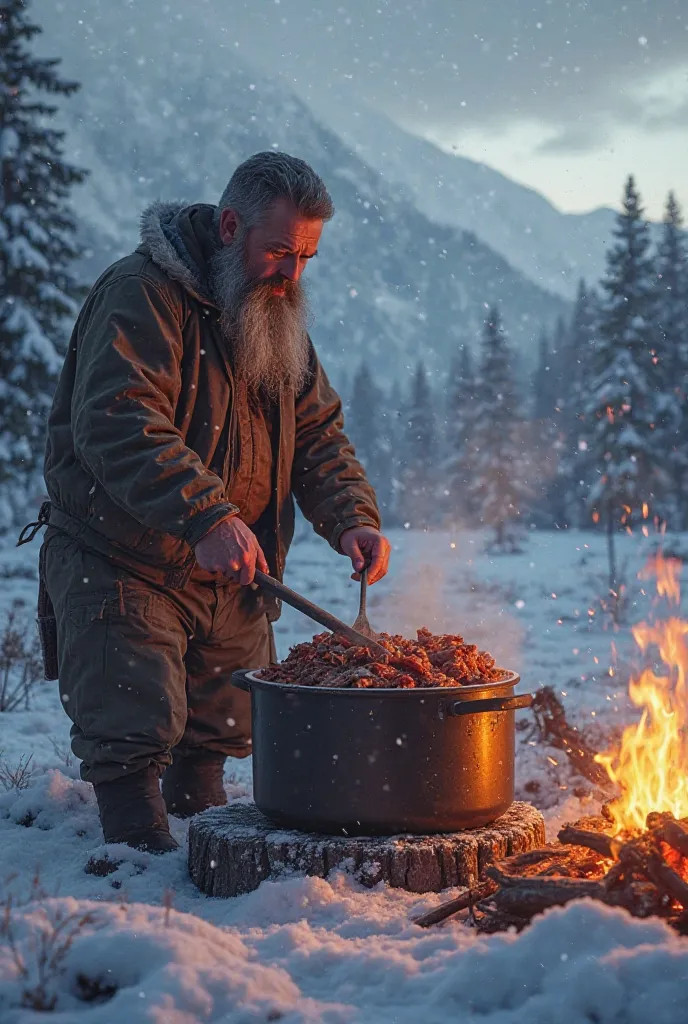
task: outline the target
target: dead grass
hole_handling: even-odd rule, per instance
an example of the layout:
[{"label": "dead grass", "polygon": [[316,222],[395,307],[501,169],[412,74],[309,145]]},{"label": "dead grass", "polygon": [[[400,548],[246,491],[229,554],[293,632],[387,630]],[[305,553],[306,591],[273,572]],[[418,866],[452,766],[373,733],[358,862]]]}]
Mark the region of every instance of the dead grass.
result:
[{"label": "dead grass", "polygon": [[17,765],[13,766],[6,760],[2,758],[2,751],[0,751],[0,784],[7,792],[14,790],[18,792],[28,788],[36,771],[32,766],[33,755],[22,755]]},{"label": "dead grass", "polygon": [[15,602],[6,615],[4,626],[0,635],[0,712],[9,712],[21,709],[29,710],[31,694],[43,679],[43,666],[39,641],[34,623],[25,621],[26,609],[22,602]]},{"label": "dead grass", "polygon": [[[76,938],[87,926],[97,924],[97,915],[93,912],[69,912],[59,906],[37,907],[39,920],[33,933],[23,942],[19,940],[16,916],[21,905],[10,895],[0,901],[0,939],[7,944],[21,987],[20,1006],[38,1012],[54,1012],[59,998],[58,986],[67,966],[67,958]],[[75,978],[74,994],[85,1003],[101,1003],[111,999],[117,991],[117,986],[109,979],[99,976],[91,977],[80,971]],[[36,874],[29,896],[24,905],[44,901],[47,897]]]},{"label": "dead grass", "polygon": [[75,763],[75,759],[69,746],[60,744],[53,737],[50,740],[51,745],[56,756],[64,765],[67,769],[71,769]]}]

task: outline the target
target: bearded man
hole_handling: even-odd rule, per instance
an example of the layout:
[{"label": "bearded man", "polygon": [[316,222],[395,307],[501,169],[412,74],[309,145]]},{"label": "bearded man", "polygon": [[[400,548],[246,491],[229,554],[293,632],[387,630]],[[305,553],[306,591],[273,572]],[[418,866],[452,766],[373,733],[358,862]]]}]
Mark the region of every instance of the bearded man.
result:
[{"label": "bearded man", "polygon": [[50,521],[41,551],[41,575],[55,611],[60,694],[72,724],[72,749],[81,762],[81,777],[94,785],[105,839],[160,853],[176,848],[166,814],[188,815],[227,801],[222,782],[225,759],[250,754],[250,696],[229,685],[233,669],[261,667],[275,658],[271,626],[279,607],[251,585],[256,567],[281,578],[294,524],[294,498],[317,532],[351,560],[355,576],[368,564],[371,583],[386,573],[390,545],[380,533],[376,497],[343,431],[341,402],[324,373],[306,331],[306,303],[299,279],[334,208],[323,182],[304,161],[270,151],[253,156],[236,170],[217,206],[156,204],[143,214],[141,246],[108,269],[92,288],[76,323],[49,420],[46,473],[50,505],[41,518]]}]

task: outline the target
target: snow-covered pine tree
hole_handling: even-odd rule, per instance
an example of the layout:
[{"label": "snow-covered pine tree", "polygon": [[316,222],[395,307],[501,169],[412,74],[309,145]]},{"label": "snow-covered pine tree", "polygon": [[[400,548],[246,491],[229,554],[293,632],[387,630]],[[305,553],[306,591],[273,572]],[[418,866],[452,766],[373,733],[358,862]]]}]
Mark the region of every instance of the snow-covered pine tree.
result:
[{"label": "snow-covered pine tree", "polygon": [[550,346],[550,358],[552,370],[551,392],[555,419],[560,420],[562,410],[569,387],[569,382],[566,375],[566,359],[567,341],[569,330],[569,323],[561,314],[557,319]]},{"label": "snow-covered pine tree", "polygon": [[563,443],[560,471],[566,509],[566,523],[581,528],[589,521],[585,506],[591,483],[591,469],[585,428],[585,410],[588,403],[593,370],[592,364],[599,312],[599,299],[596,292],[582,278],[579,282],[573,313],[561,353],[562,376],[568,383],[560,415],[561,433]]},{"label": "snow-covered pine tree", "polygon": [[659,330],[659,356],[667,407],[661,422],[669,457],[669,470],[672,481],[672,501],[675,524],[678,529],[688,529],[688,247],[685,240],[681,210],[674,194],[669,192],[666,207],[662,235],[658,248],[656,264],[657,274],[657,322]]},{"label": "snow-covered pine tree", "polygon": [[495,547],[504,550],[513,550],[515,546],[515,525],[522,514],[530,497],[527,466],[528,458],[524,448],[524,425],[514,376],[512,354],[502,326],[499,310],[493,307],[485,323],[481,346],[481,357],[477,383],[474,425],[468,453],[470,471],[469,486],[480,521],[495,530]]},{"label": "snow-covered pine tree", "polygon": [[84,179],[84,172],[63,161],[63,134],[50,125],[57,108],[41,99],[41,94],[70,96],[79,86],[61,79],[57,72],[58,59],[38,59],[31,51],[30,42],[41,29],[28,18],[26,0],[0,0],[0,158],[2,170],[2,190],[0,194],[0,528],[7,528],[42,491],[42,465],[45,423],[67,336],[67,322],[76,312],[76,301],[82,294],[71,266],[78,253],[74,239],[75,222],[67,204],[71,188]]},{"label": "snow-covered pine tree", "polygon": [[562,323],[558,322],[551,342],[545,330],[540,335],[537,364],[531,380],[532,396],[532,415],[533,453],[537,461],[538,496],[534,508],[536,523],[549,528],[560,521],[561,490],[558,478],[560,440],[557,404],[560,353],[555,346],[561,347]]},{"label": "snow-covered pine tree", "polygon": [[556,398],[555,391],[555,370],[552,364],[552,356],[548,335],[543,331],[540,336],[538,351],[538,362],[532,378],[533,404],[533,414],[535,419],[539,421],[549,421],[553,418]]},{"label": "snow-covered pine tree", "polygon": [[357,369],[352,381],[349,403],[349,416],[347,422],[347,431],[376,491],[381,510],[386,519],[391,510],[392,496],[393,462],[392,440],[390,436],[391,419],[388,415],[386,396],[374,381],[368,364],[362,362]]},{"label": "snow-covered pine tree", "polygon": [[376,488],[384,522],[388,525],[395,525],[397,521],[396,506],[396,472],[398,464],[398,430],[399,420],[396,407],[392,402],[391,395],[380,389],[381,404],[379,411],[379,435],[376,447],[377,481]]},{"label": "snow-covered pine tree", "polygon": [[417,364],[411,388],[410,400],[407,408],[404,437],[400,454],[401,470],[400,476],[399,513],[404,521],[419,527],[427,526],[436,515],[436,476],[438,441],[433,396],[424,365],[422,361]]},{"label": "snow-covered pine tree", "polygon": [[473,430],[476,395],[475,371],[470,346],[465,342],[452,360],[447,380],[446,395],[446,409],[445,458],[443,462],[443,472],[445,484],[445,505],[451,522],[470,521],[473,511],[468,485],[468,475],[467,452]]},{"label": "snow-covered pine tree", "polygon": [[614,537],[619,528],[661,509],[668,478],[663,466],[665,461],[656,427],[660,413],[659,371],[656,350],[656,277],[650,253],[649,227],[644,219],[639,195],[632,175],[626,182],[622,209],[617,218],[614,234],[616,240],[608,254],[598,330],[593,352],[591,390],[585,410],[587,444],[596,476],[587,501],[595,519],[604,523],[608,539],[610,591],[617,592],[617,576]]},{"label": "snow-covered pine tree", "polygon": [[397,377],[394,377],[387,397],[384,417],[385,427],[385,435],[390,446],[390,465],[392,474],[390,496],[390,511],[387,520],[397,525],[401,520],[403,487],[402,478],[402,460],[406,442],[406,406],[401,385]]}]

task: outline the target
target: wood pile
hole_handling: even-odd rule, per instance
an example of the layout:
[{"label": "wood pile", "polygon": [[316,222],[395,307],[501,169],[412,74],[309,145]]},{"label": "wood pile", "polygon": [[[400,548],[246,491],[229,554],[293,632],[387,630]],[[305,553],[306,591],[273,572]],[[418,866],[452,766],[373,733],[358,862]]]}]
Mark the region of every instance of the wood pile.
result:
[{"label": "wood pile", "polygon": [[611,822],[605,817],[585,818],[560,830],[557,842],[529,852],[512,856],[487,866],[478,885],[461,896],[416,919],[417,924],[426,927],[466,910],[468,922],[480,931],[488,933],[524,928],[534,916],[553,906],[562,906],[573,900],[588,897],[615,907],[622,907],[635,917],[657,916],[668,922],[679,934],[688,935],[688,819],[677,820],[670,814],[653,813],[648,816],[645,831],[640,835],[616,839],[610,834]]}]

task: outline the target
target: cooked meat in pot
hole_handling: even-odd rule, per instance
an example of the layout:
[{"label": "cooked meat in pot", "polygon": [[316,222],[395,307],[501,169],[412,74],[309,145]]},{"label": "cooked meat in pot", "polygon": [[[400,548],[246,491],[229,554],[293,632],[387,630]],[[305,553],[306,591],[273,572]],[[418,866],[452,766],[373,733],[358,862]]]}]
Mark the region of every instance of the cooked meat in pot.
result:
[{"label": "cooked meat in pot", "polygon": [[352,645],[346,638],[328,633],[316,635],[312,642],[299,644],[292,649],[284,662],[262,669],[258,675],[265,680],[299,685],[344,688],[402,688],[447,687],[498,681],[506,674],[496,667],[492,657],[457,635],[436,635],[421,627],[414,641],[398,635],[378,634],[378,640],[389,653],[385,658],[376,659],[366,647]]}]

